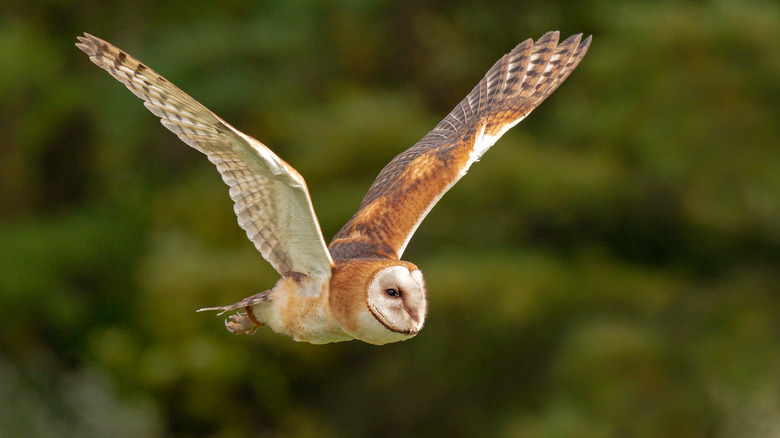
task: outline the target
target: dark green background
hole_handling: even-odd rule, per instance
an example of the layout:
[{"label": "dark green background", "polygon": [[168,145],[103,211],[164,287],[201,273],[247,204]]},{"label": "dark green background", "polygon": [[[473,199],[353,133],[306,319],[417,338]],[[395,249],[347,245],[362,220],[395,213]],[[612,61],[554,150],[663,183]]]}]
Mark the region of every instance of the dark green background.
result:
[{"label": "dark green background", "polygon": [[[220,3],[179,1],[70,2],[49,0],[4,4],[0,13],[0,436],[55,437],[243,436],[762,437],[780,434],[780,6],[773,1],[602,2],[360,1],[338,2],[232,0]],[[148,64],[237,127],[264,142],[306,177],[327,241],[351,215],[381,166],[430,130],[469,91],[496,60],[521,41],[550,31],[593,34],[593,45],[578,69],[540,108],[498,142],[429,215],[404,254],[425,272],[431,310],[424,330],[411,341],[380,347],[353,342],[320,346],[301,344],[263,329],[252,337],[230,335],[214,315],[193,312],[199,307],[227,304],[270,287],[277,278],[236,224],[226,187],[208,161],[163,128],[135,97],[72,45],[84,30],[111,41]]]}]

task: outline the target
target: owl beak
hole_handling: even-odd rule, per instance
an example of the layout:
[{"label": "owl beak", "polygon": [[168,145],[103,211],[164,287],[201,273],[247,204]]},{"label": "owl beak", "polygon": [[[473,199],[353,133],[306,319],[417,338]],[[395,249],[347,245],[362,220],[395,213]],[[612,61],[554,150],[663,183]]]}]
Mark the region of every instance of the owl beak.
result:
[{"label": "owl beak", "polygon": [[403,305],[405,310],[410,317],[415,323],[416,325],[420,323],[420,318],[419,314],[416,310],[412,308],[404,301]]}]

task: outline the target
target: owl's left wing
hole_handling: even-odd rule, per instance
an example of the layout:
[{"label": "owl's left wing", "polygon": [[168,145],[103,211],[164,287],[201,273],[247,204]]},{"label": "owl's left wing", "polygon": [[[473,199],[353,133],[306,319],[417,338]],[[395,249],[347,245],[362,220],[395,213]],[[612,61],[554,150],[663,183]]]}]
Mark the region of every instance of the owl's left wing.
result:
[{"label": "owl's left wing", "polygon": [[499,60],[464,100],[443,120],[417,144],[394,158],[380,173],[369,190],[356,214],[336,235],[329,246],[332,256],[336,259],[360,257],[385,257],[399,259],[414,232],[433,206],[504,133],[519,122],[543,101],[564,81],[580,62],[590,45],[591,37],[581,41],[582,34],[572,36],[558,44],[559,35],[558,31],[546,33],[535,43],[529,38]]},{"label": "owl's left wing", "polygon": [[104,40],[85,33],[76,46],[90,56],[91,61],[108,72],[142,100],[147,108],[161,119],[161,123],[187,144],[204,154],[215,165],[228,186],[239,224],[264,258],[284,277],[302,274],[320,281],[327,281],[333,263],[324,241],[305,182],[301,175],[260,142],[240,132],[161,76],[124,52]]}]

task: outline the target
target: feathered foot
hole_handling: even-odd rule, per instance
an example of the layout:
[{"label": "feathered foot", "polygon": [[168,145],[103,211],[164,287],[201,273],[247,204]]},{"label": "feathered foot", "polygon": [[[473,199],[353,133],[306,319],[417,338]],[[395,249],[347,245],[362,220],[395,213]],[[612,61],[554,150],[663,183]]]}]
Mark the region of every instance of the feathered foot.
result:
[{"label": "feathered foot", "polygon": [[245,333],[249,335],[254,334],[257,329],[264,325],[253,315],[252,307],[256,304],[270,301],[269,295],[270,289],[244,299],[237,303],[231,305],[198,309],[197,312],[206,311],[220,311],[217,315],[221,315],[229,311],[240,309],[245,310],[245,313],[239,313],[230,316],[225,321],[225,325],[228,331],[235,334]]},{"label": "feathered foot", "polygon": [[225,325],[228,331],[234,334],[244,333],[248,335],[254,334],[258,328],[262,326],[253,315],[250,307],[246,307],[246,313],[239,313],[230,316],[225,321]]}]

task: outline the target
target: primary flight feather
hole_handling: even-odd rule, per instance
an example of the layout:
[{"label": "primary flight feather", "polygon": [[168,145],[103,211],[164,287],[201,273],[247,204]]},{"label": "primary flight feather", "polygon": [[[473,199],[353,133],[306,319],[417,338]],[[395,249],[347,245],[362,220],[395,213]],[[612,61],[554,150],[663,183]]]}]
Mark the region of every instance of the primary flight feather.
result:
[{"label": "primary flight feather", "polygon": [[474,89],[431,131],[416,144],[393,159],[378,175],[357,211],[326,247],[303,177],[260,142],[237,130],[164,78],[110,43],[85,33],[76,46],[90,56],[90,60],[113,76],[144,101],[144,105],[187,144],[206,155],[218,170],[228,187],[238,221],[258,250],[282,277],[275,286],[232,305],[200,310],[240,311],[225,322],[231,333],[252,333],[263,324],[303,342],[324,343],[355,339],[378,345],[412,338],[422,328],[427,310],[426,287],[421,271],[413,264],[400,259],[411,237],[431,208],[505,132],[522,120],[567,78],[584,56],[592,40],[576,34],[560,43],[558,31],[545,33],[538,41],[526,40],[496,62]]}]

